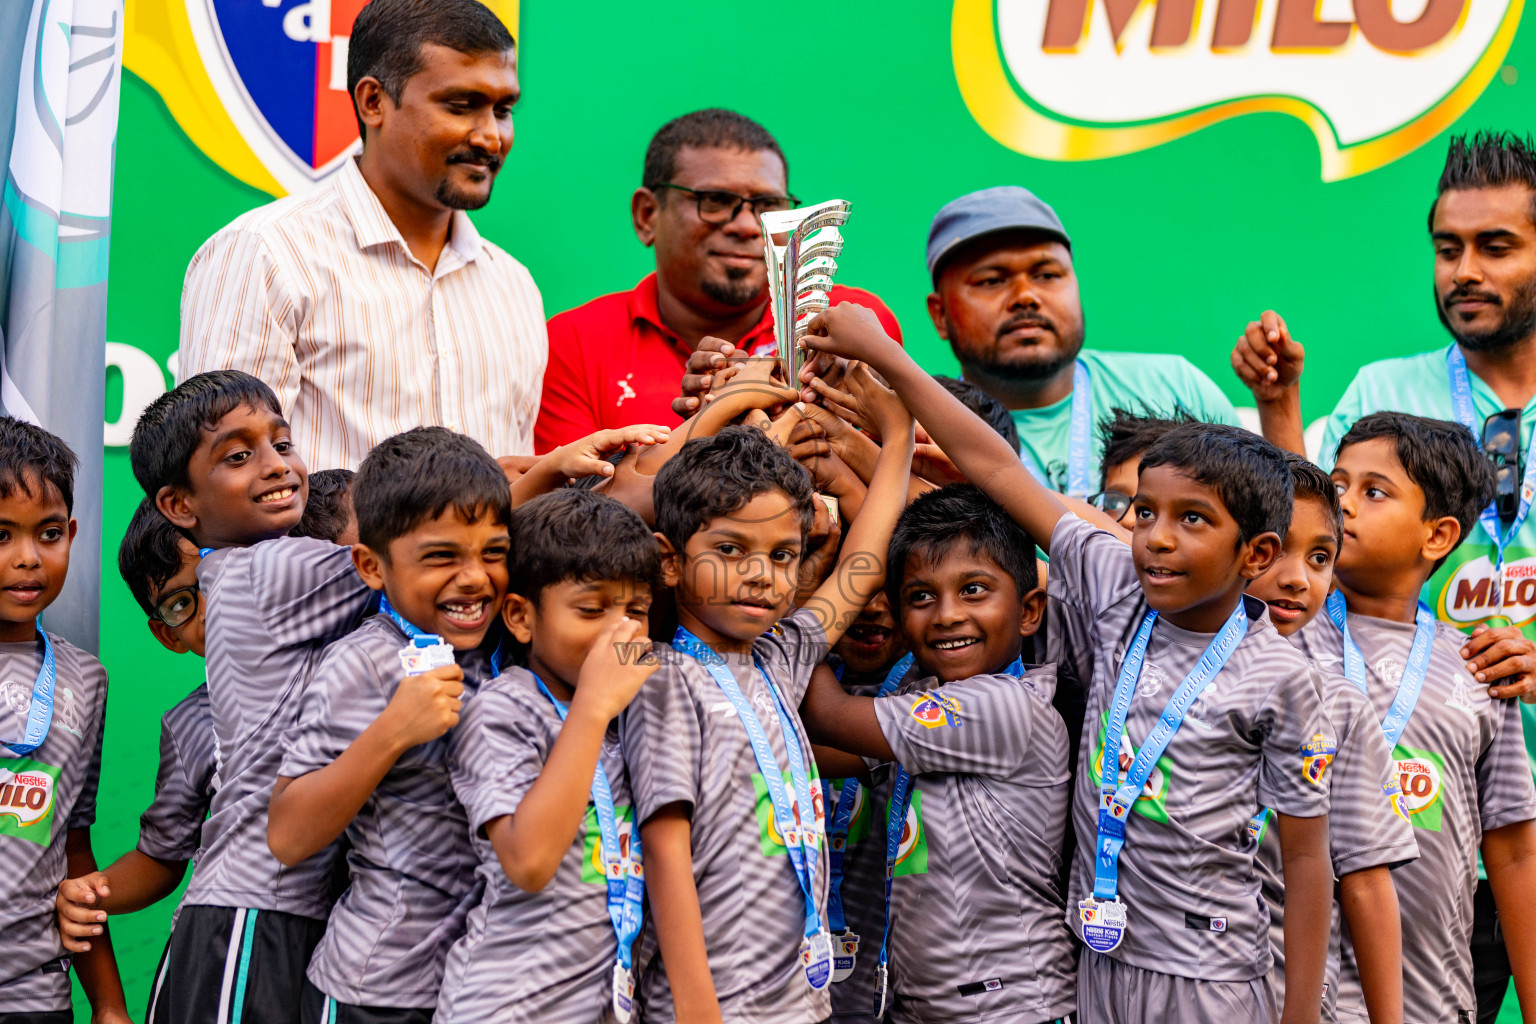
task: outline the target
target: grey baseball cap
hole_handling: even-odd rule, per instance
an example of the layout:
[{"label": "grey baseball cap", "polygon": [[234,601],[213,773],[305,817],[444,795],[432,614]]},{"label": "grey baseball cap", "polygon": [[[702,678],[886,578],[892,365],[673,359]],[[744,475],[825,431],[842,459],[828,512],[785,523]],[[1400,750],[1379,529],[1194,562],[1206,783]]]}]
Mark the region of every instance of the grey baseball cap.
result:
[{"label": "grey baseball cap", "polygon": [[1020,186],[996,186],[967,194],[948,203],[936,214],[931,225],[927,245],[927,265],[932,276],[942,259],[959,246],[982,235],[1009,230],[1037,231],[1057,238],[1070,248],[1071,241],[1055,211],[1030,191]]}]

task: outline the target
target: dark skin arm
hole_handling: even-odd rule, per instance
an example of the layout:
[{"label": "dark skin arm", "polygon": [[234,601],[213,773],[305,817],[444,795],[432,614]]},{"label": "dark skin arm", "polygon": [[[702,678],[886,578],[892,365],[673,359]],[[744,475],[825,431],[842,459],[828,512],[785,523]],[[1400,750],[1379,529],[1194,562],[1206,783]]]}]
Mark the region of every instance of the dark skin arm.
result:
[{"label": "dark skin arm", "polygon": [[690,807],[683,803],[672,803],[661,808],[641,825],[642,853],[650,908],[654,919],[659,949],[673,996],[678,1024],[719,1024],[721,1016],[702,932],[702,917],[692,865]]},{"label": "dark skin arm", "polygon": [[835,779],[858,778],[865,782],[868,778],[868,770],[862,759],[852,754],[826,746],[813,743],[812,751],[820,776],[824,779]]},{"label": "dark skin arm", "polygon": [[850,695],[844,690],[830,667],[822,663],[814,669],[801,709],[802,720],[812,741],[861,757],[868,757],[883,762],[895,760],[895,756],[880,727],[875,712],[875,698]]},{"label": "dark skin arm", "polygon": [[187,862],[154,858],[136,849],[123,854],[108,869],[66,879],[60,886],[55,900],[58,923],[65,948],[72,953],[90,950],[92,937],[101,935],[109,915],[119,915],[136,912],[164,899],[173,893],[185,874]]},{"label": "dark skin arm", "polygon": [[1514,626],[1490,628],[1480,625],[1466,641],[1461,651],[1469,669],[1478,681],[1490,685],[1489,695],[1497,699],[1519,697],[1528,702],[1535,700],[1532,695],[1536,690],[1536,644],[1525,637],[1519,628]]},{"label": "dark skin arm", "polygon": [[1369,1018],[1372,1024],[1401,1024],[1403,1017],[1401,926],[1400,908],[1389,868],[1383,865],[1346,874],[1339,881],[1341,911],[1352,935],[1367,936],[1369,940],[1355,943],[1354,950]]},{"label": "dark skin arm", "polygon": [[1536,821],[1526,820],[1485,832],[1482,844],[1483,861],[1494,896],[1523,1019],[1526,1024],[1536,1024]]},{"label": "dark skin arm", "polygon": [[895,341],[874,332],[831,332],[805,336],[806,347],[864,362],[884,378],[916,419],[926,425],[935,443],[953,460],[958,470],[1000,504],[1039,544],[1046,545],[1058,521],[1068,510],[1020,464],[1017,454],[993,429],[967,409],[909,357]]},{"label": "dark skin arm", "polygon": [[1304,367],[1304,348],[1292,339],[1284,319],[1275,311],[1266,311],[1259,321],[1250,322],[1231,355],[1231,364],[1235,373],[1255,397],[1263,436],[1279,447],[1305,457],[1299,383]]},{"label": "dark skin arm", "polygon": [[1286,909],[1283,929],[1286,954],[1285,1001],[1281,1017],[1282,1024],[1317,1024],[1320,1018],[1333,893],[1333,874],[1328,848],[1327,815],[1303,818],[1276,813],[1281,845]]},{"label": "dark skin arm", "polygon": [[[125,998],[109,932],[103,923],[101,934],[93,939],[90,950],[73,955],[73,965],[76,975],[92,1007],[92,1024],[117,1024],[129,1021]],[[88,828],[67,830],[65,843],[67,870],[70,877],[88,876],[97,870]]]}]

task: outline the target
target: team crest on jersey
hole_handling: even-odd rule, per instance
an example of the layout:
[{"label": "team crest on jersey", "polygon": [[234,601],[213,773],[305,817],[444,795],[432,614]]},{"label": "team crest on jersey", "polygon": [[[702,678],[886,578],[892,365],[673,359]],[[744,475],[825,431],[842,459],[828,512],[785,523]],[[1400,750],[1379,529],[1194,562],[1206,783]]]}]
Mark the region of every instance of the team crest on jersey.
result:
[{"label": "team crest on jersey", "polygon": [[1400,805],[1413,827],[1439,832],[1442,825],[1442,797],[1446,776],[1446,766],[1442,757],[1432,752],[1398,745],[1394,750],[1393,768],[1400,791]]},{"label": "team crest on jersey", "polygon": [[795,829],[789,837],[781,834],[773,810],[772,801],[762,775],[754,772],[752,776],[755,798],[755,810],[760,832],[760,845],[764,856],[786,856],[789,842],[815,850],[820,847],[825,836],[825,804],[819,778],[813,770],[809,779],[811,810],[809,816],[803,815],[791,773],[786,769],[782,774],[785,791],[790,800]]},{"label": "team crest on jersey", "polygon": [[910,713],[913,718],[927,728],[936,728],[943,725],[957,727],[962,724],[960,700],[936,690],[926,692],[912,705]]},{"label": "team crest on jersey", "polygon": [[1382,785],[1383,793],[1392,809],[1393,813],[1404,821],[1410,821],[1403,803],[1403,795],[1398,776],[1394,771]]},{"label": "team crest on jersey", "polygon": [[17,758],[0,762],[0,835],[10,835],[46,846],[51,840],[51,826],[55,805],[58,780],[61,769],[24,758]]},{"label": "team crest on jersey", "polygon": [[[604,884],[607,872],[601,847],[601,830],[595,808],[590,806],[586,810],[584,850],[581,872],[582,882],[589,884]],[[615,805],[615,814],[621,854],[623,863],[616,866],[614,873],[616,879],[623,877],[624,869],[629,863],[631,844],[634,828],[632,806]],[[632,866],[637,872],[643,870],[637,860]]]},{"label": "team crest on jersey", "polygon": [[1310,739],[1301,745],[1304,778],[1315,785],[1322,785],[1326,771],[1336,752],[1336,745],[1331,742],[1321,733],[1315,733]]},{"label": "team crest on jersey", "polygon": [[[1141,792],[1132,806],[1134,812],[1157,822],[1164,823],[1168,822],[1167,799],[1172,777],[1172,758],[1166,751],[1154,765]],[[1136,750],[1126,735],[1122,733],[1118,759],[1117,783],[1123,783],[1136,756]],[[1103,749],[1106,738],[1108,712],[1103,712],[1093,762],[1093,781],[1097,787],[1103,778]]]},{"label": "team crest on jersey", "polygon": [[31,701],[32,687],[10,679],[0,681],[0,708],[14,715],[25,719],[28,715]]}]

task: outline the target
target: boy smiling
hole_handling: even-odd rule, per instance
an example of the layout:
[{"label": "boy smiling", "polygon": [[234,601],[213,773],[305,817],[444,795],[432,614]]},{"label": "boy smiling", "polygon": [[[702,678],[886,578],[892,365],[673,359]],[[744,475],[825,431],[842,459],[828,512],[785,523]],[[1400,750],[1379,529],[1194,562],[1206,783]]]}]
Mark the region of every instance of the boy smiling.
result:
[{"label": "boy smiling", "polygon": [[285,754],[272,794],[267,832],[270,849],[285,865],[296,865],[325,849],[345,831],[349,844],[349,884],[331,912],[323,937],[309,965],[302,1006],[305,1021],[428,1021],[435,1007],[447,950],[461,933],[471,902],[474,866],[463,809],[447,785],[447,733],[458,721],[463,698],[499,667],[485,640],[506,596],[510,494],[500,466],[472,440],[442,428],[422,427],[383,441],[364,461],[354,482],[360,544],[350,551],[363,582],[383,594],[380,613],[328,648],[299,704],[297,723],[282,737]]},{"label": "boy smiling", "polygon": [[[1178,1004],[1181,1020],[1226,1024],[1273,1019],[1266,913],[1253,900],[1258,887],[1251,850],[1242,849],[1243,828],[1263,804],[1278,811],[1290,909],[1285,924],[1291,951],[1284,1020],[1317,1020],[1332,878],[1327,859],[1326,788],[1303,772],[1304,745],[1321,724],[1320,706],[1300,656],[1270,627],[1261,602],[1244,598],[1243,588],[1273,563],[1292,512],[1290,476],[1279,449],[1237,428],[1205,424],[1175,428],[1153,445],[1140,461],[1132,546],[1073,517],[983,422],[971,415],[893,344],[872,335],[812,331],[805,341],[811,349],[869,362],[891,385],[944,451],[1033,537],[1049,538],[1051,609],[1073,619],[1068,631],[1092,644],[1084,754],[1073,801],[1078,835],[1099,834],[1095,845],[1080,844],[1068,918],[1088,946],[1079,962],[1078,1009],[1083,1021],[1145,1021]],[[1098,765],[1118,762],[1127,773],[1100,777]]]}]

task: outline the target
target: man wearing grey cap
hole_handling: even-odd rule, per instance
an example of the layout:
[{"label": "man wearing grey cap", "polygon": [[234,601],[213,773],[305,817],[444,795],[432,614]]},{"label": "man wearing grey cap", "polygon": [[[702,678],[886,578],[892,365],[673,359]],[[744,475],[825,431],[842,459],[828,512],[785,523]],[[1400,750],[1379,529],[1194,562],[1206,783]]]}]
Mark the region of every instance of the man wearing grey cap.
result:
[{"label": "man wearing grey cap", "polygon": [[967,194],[941,208],[928,234],[927,261],[934,287],[927,305],[937,333],[949,342],[966,378],[1008,407],[1019,431],[1021,460],[1051,488],[1083,499],[1101,488],[1101,448],[1097,426],[1115,407],[1149,415],[1168,415],[1181,410],[1200,420],[1239,424],[1233,407],[1216,385],[1182,356],[1084,350],[1085,325],[1069,236],[1053,209],[1023,187],[999,186]]}]

